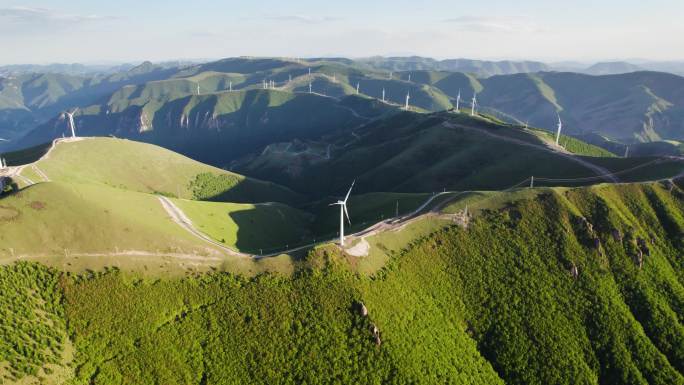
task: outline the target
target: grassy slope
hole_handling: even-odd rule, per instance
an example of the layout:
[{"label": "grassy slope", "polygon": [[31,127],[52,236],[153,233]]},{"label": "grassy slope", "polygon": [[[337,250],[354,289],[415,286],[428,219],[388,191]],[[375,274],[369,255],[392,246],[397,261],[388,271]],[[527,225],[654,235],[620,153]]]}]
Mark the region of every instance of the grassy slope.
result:
[{"label": "grassy slope", "polygon": [[131,141],[108,138],[90,138],[83,141],[59,143],[48,158],[38,162],[38,166],[51,180],[82,183],[101,183],[118,188],[149,193],[159,193],[186,198],[192,197],[192,187],[190,183],[199,173],[210,173],[216,175],[227,175],[239,181],[234,188],[244,191],[244,194],[231,194],[230,198],[239,202],[262,201],[277,201],[290,202],[298,199],[295,193],[273,184],[256,180],[203,164],[168,150],[152,145]]},{"label": "grassy slope", "polygon": [[174,199],[174,201],[193,222],[199,229],[214,239],[238,250],[258,254],[261,248],[264,252],[269,252],[273,249],[285,249],[287,244],[294,245],[300,243],[303,239],[308,241],[312,238],[309,231],[310,223],[310,215],[288,206],[276,203],[260,204],[244,204],[213,202],[204,202]]},{"label": "grassy slope", "polygon": [[[275,152],[268,152],[239,164],[236,168],[240,172],[288,186],[297,191],[314,196],[331,195],[343,190],[353,179],[357,179],[357,192],[377,191],[432,192],[446,190],[483,190],[508,188],[530,177],[558,179],[596,177],[595,171],[546,148],[550,137],[538,130],[527,130],[461,114],[412,115],[403,113],[374,122],[355,130],[355,136],[346,131],[325,139],[331,146],[331,159],[302,160],[295,163],[282,164],[282,155]],[[590,155],[587,161],[607,166],[609,170],[620,171],[633,167],[634,161],[617,158],[601,149],[572,139],[568,144],[569,149],[583,155]],[[680,171],[675,161],[666,168],[644,168],[642,177],[636,178],[626,175],[622,181],[653,179],[674,175]],[[575,182],[564,180],[555,184],[570,185],[597,181],[593,180]],[[523,146],[510,140],[527,142],[538,147]],[[443,121],[450,121],[455,128],[444,128]],[[491,137],[487,133],[504,138]]]},{"label": "grassy slope", "polygon": [[[76,383],[196,383],[271,382],[296,383],[417,383],[600,384],[680,384],[684,382],[683,269],[680,234],[684,227],[684,193],[678,189],[671,192],[657,184],[547,190],[513,201],[501,209],[482,211],[467,229],[451,227],[417,240],[394,253],[388,266],[370,278],[349,273],[347,263],[334,248],[320,248],[307,258],[309,268],[289,279],[264,276],[249,280],[220,273],[185,279],[140,280],[135,276],[113,272],[85,277],[65,277],[62,286],[64,313],[77,350],[75,369]],[[645,239],[649,251],[640,270],[634,261],[639,239]],[[368,331],[371,321],[380,328],[383,344],[376,348]],[[360,317],[354,304],[360,300],[369,308],[369,318]],[[576,280],[569,272],[573,263],[580,271]],[[612,230],[620,230],[622,240],[613,237]],[[593,224],[592,230],[579,218],[583,217]],[[597,250],[593,238],[601,239]]]},{"label": "grassy slope", "polygon": [[[559,143],[563,148],[572,153],[577,155],[593,157],[615,157],[615,154],[605,149],[582,141],[572,137],[561,134]],[[536,135],[540,136],[543,140],[555,143],[556,134],[552,132],[541,130],[532,130]]]},{"label": "grassy slope", "polygon": [[136,250],[168,252],[191,252],[201,255],[216,254],[215,250],[200,240],[187,233],[169,219],[156,196],[89,184],[52,182],[37,184],[1,200],[0,204],[6,213],[0,223],[0,252],[5,258],[13,255],[46,256],[63,256],[67,253],[103,253],[128,250]]}]

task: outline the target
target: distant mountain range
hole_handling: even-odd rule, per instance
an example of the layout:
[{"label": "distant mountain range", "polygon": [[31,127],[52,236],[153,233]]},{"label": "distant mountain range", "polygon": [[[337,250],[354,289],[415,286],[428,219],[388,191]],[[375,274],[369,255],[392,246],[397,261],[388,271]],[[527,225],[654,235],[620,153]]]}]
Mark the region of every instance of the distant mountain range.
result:
[{"label": "distant mountain range", "polygon": [[[78,131],[84,135],[111,135],[135,138],[163,145],[213,164],[226,160],[226,156],[213,156],[223,151],[249,151],[277,140],[307,139],[305,132],[319,134],[336,127],[349,127],[403,106],[407,95],[412,109],[429,112],[455,108],[460,93],[459,108],[469,108],[473,95],[477,94],[478,110],[509,122],[555,130],[558,114],[563,121],[564,133],[587,138],[603,138],[593,142],[621,155],[627,143],[684,141],[684,78],[673,74],[643,71],[612,75],[607,73],[639,69],[623,63],[597,64],[586,70],[598,75],[549,71],[548,65],[536,62],[485,62],[461,60],[437,60],[413,57],[409,58],[374,58],[355,60],[340,58],[299,60],[280,58],[232,58],[197,64],[156,64],[148,62],[114,74],[72,75],[56,73],[25,74],[0,78],[0,139],[0,150],[16,149],[37,144],[68,133],[63,111],[78,109],[75,115]],[[258,135],[276,136],[264,141]],[[253,141],[246,147],[245,137]],[[656,149],[670,146],[652,146]]]}]

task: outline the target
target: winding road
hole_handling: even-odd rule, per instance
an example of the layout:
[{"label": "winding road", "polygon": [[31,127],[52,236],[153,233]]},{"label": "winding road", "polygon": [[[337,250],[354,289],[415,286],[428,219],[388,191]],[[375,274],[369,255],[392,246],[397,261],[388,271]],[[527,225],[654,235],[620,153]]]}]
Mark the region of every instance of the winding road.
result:
[{"label": "winding road", "polygon": [[223,244],[214,240],[199,230],[195,228],[192,222],[179,207],[178,207],[169,199],[163,196],[159,196],[158,198],[162,206],[170,216],[171,220],[195,236],[225,251],[234,256],[248,257],[252,257],[252,255],[239,252],[226,246]]}]

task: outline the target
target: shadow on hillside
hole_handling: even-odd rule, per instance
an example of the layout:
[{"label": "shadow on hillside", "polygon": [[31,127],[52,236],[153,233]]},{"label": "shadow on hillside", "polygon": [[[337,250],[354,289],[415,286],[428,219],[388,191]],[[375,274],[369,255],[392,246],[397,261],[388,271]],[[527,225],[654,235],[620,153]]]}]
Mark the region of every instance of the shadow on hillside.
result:
[{"label": "shadow on hillside", "polygon": [[[187,110],[193,96],[183,97],[167,103],[155,113],[153,122],[154,130],[144,134],[142,140],[172,149],[199,161],[221,167],[240,157],[264,148],[268,144],[299,139],[312,139],[337,130],[358,125],[362,121],[346,109],[340,108],[337,102],[331,99],[310,95],[298,95],[288,99],[284,93],[273,91],[251,90],[244,92],[226,93],[202,96],[200,102]],[[222,111],[226,106],[239,102],[237,109],[231,112]]]},{"label": "shadow on hillside", "polygon": [[257,255],[270,254],[313,243],[316,239],[309,230],[310,223],[304,221],[300,218],[288,216],[281,206],[276,204],[269,204],[250,209],[235,211],[227,213],[231,220],[237,225],[236,246],[238,250]]}]

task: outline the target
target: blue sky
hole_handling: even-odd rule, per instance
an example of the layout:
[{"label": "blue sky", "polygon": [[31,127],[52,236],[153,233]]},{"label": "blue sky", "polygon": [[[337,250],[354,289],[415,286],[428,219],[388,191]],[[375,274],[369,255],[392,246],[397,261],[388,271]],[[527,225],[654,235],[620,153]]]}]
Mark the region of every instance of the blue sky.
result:
[{"label": "blue sky", "polygon": [[557,2],[536,0],[469,2],[458,0],[389,1],[349,0],[341,2],[309,1],[178,1],[122,0],[105,2],[77,0],[49,1],[25,1],[0,0],[0,63],[97,62],[214,58],[243,55],[304,57],[319,56],[424,55],[438,58],[527,59],[550,61],[590,61],[639,58],[658,60],[684,60],[684,0],[623,1],[607,0]]}]

